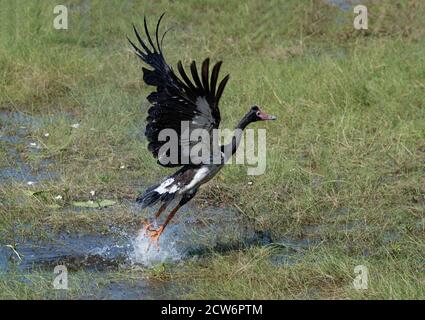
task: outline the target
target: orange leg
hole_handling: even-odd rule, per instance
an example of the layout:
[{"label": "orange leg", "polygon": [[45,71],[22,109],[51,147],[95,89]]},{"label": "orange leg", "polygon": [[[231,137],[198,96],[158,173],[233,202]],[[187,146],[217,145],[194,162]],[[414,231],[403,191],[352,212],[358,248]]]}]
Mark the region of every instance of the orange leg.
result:
[{"label": "orange leg", "polygon": [[165,221],[163,225],[160,226],[157,230],[147,229],[147,230],[149,233],[149,235],[151,243],[157,243],[160,236],[163,232],[165,228],[170,221],[174,216],[176,212],[180,209],[181,205],[179,203],[169,214]]},{"label": "orange leg", "polygon": [[165,209],[166,209],[167,205],[165,202],[159,209],[157,213],[155,215],[156,220]]},{"label": "orange leg", "polygon": [[[142,221],[142,223],[144,232],[151,230],[152,226],[152,223],[151,223],[146,220]],[[163,204],[156,213],[155,215],[155,219],[157,219],[166,208],[167,206],[167,204]]]}]

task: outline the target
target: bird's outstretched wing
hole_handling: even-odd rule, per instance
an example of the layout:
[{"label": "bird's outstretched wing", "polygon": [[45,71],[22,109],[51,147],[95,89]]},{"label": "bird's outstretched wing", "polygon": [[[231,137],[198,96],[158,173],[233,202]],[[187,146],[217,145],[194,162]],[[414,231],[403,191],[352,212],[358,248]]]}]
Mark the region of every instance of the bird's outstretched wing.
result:
[{"label": "bird's outstretched wing", "polygon": [[[219,101],[229,77],[224,77],[217,87],[218,76],[222,62],[215,63],[210,78],[209,73],[209,57],[203,61],[200,76],[194,60],[190,66],[191,80],[186,73],[180,60],[177,66],[181,79],[165,61],[161,47],[166,31],[159,42],[159,26],[164,13],[157,22],[155,37],[156,45],[152,40],[147,27],[146,18],[144,20],[144,28],[148,44],[142,39],[137,29],[133,26],[135,34],[141,47],[136,46],[129,38],[130,43],[139,57],[153,69],[143,68],[143,79],[146,84],[156,87],[156,91],[149,94],[147,99],[152,105],[148,111],[147,123],[145,133],[149,142],[148,149],[158,159],[158,163],[166,167],[173,167],[188,164],[181,159],[184,159],[191,165],[193,158],[189,157],[192,145],[198,144],[187,139],[195,129],[205,129],[211,134],[213,128],[218,128],[220,122]],[[167,164],[163,159],[170,157],[162,147],[167,141],[161,141],[160,132],[164,129],[172,129],[177,133],[179,152],[178,160]],[[183,137],[182,132],[182,121],[188,124],[188,133],[185,128]]]}]

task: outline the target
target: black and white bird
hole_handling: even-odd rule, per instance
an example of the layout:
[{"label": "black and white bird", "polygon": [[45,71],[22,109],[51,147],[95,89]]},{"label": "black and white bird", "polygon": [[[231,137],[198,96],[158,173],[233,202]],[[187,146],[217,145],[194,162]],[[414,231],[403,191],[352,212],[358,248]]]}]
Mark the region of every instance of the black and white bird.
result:
[{"label": "black and white bird", "polygon": [[[155,229],[151,223],[145,222],[145,231],[153,242],[157,241],[167,225],[178,210],[195,196],[200,186],[214,177],[236,150],[238,146],[242,130],[250,123],[262,120],[273,120],[277,117],[268,115],[260,110],[258,106],[252,106],[238,124],[230,144],[220,146],[213,138],[209,144],[210,155],[201,159],[190,157],[192,148],[200,141],[191,141],[186,138],[195,130],[204,130],[212,136],[213,130],[219,128],[220,118],[219,102],[229,78],[229,74],[218,82],[221,60],[212,67],[211,77],[209,73],[209,57],[203,61],[199,76],[195,60],[190,64],[191,81],[183,67],[180,60],[177,65],[179,75],[166,63],[161,47],[166,31],[159,41],[159,29],[164,13],[157,22],[154,42],[150,36],[145,17],[144,24],[146,40],[142,39],[137,29],[133,26],[134,32],[140,46],[128,39],[138,57],[152,69],[142,68],[144,81],[147,85],[156,87],[156,91],[149,94],[147,99],[151,104],[148,113],[145,135],[149,142],[148,149],[163,167],[181,167],[176,173],[165,178],[162,182],[147,189],[137,200],[143,208],[161,204],[154,218],[157,219],[173,200],[177,199],[178,203],[176,207],[172,209],[165,221],[159,228]],[[169,162],[163,160],[170,156],[169,149],[162,148],[168,142],[163,140],[160,134],[163,129],[175,130],[177,139],[178,149],[177,161]],[[188,124],[188,132],[183,132],[182,121]],[[211,161],[216,155],[220,161]]]}]

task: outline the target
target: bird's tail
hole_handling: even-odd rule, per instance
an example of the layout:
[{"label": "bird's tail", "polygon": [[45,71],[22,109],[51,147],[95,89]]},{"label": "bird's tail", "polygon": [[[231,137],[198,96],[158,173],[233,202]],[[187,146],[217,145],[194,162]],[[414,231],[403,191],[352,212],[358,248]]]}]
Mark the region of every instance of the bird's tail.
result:
[{"label": "bird's tail", "polygon": [[177,189],[173,188],[168,188],[173,181],[170,183],[170,179],[168,179],[159,184],[150,187],[141,195],[135,200],[142,205],[142,208],[150,207],[153,206],[159,202],[169,203],[173,200]]},{"label": "bird's tail", "polygon": [[157,185],[156,185],[149,188],[141,195],[135,200],[142,205],[142,208],[144,208],[152,206],[156,204],[160,199],[161,196],[157,191],[153,190],[159,186]]}]

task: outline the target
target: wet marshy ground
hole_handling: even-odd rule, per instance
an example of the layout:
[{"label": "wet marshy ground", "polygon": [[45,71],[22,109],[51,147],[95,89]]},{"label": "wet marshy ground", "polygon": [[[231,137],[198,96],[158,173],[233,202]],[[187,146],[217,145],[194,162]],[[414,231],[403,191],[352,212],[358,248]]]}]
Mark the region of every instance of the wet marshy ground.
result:
[{"label": "wet marshy ground", "polygon": [[3,242],[0,251],[0,272],[7,276],[7,272],[19,272],[23,274],[29,274],[36,271],[53,272],[56,265],[65,265],[70,273],[82,271],[111,279],[108,283],[95,290],[91,295],[84,294],[79,298],[86,299],[157,299],[174,298],[175,294],[183,289],[170,280],[157,281],[148,277],[130,281],[126,279],[115,278],[114,274],[136,269],[151,270],[165,265],[171,268],[182,265],[187,261],[196,261],[214,252],[224,253],[253,246],[277,246],[270,258],[270,262],[277,266],[298,262],[300,252],[313,244],[311,240],[286,238],[274,243],[267,232],[254,231],[241,222],[240,217],[232,211],[224,211],[212,209],[196,211],[190,208],[170,226],[159,241],[159,247],[153,246],[149,247],[149,240],[140,232],[115,231],[108,234],[52,234],[49,240],[35,241],[30,240],[10,246]]},{"label": "wet marshy ground", "polygon": [[[276,245],[283,250],[277,250],[276,255],[271,257],[271,262],[277,265],[294,262],[293,255],[312,244],[311,240],[286,238],[273,242],[269,230],[256,230],[253,223],[237,211],[229,208],[221,208],[209,207],[201,209],[191,206],[186,206],[180,210],[178,215],[168,227],[160,239],[158,247],[151,246],[145,234],[140,230],[123,226],[112,226],[107,232],[97,233],[73,233],[65,231],[53,232],[46,230],[46,236],[37,240],[29,239],[19,240],[12,244],[0,239],[0,274],[6,277],[9,272],[28,274],[36,271],[53,272],[56,265],[65,265],[69,272],[87,272],[110,278],[112,274],[139,268],[148,270],[163,265],[173,266],[183,263],[187,260],[196,260],[215,252],[223,253],[255,246]],[[41,119],[18,112],[1,112],[0,139],[5,157],[0,170],[0,184],[6,186],[16,184],[23,186],[28,186],[54,180],[60,176],[50,165],[54,161],[43,159],[35,165],[23,155],[39,152],[41,147],[38,143],[31,140],[31,132],[42,127]],[[87,299],[93,298],[116,299],[152,299],[171,298],[176,291],[176,285],[169,281],[158,281],[147,278],[131,280],[112,277],[109,282],[91,294],[84,293],[80,298]],[[85,210],[101,210],[109,215],[124,211],[138,216],[141,211],[137,204],[131,201],[126,201],[106,208],[85,208]],[[64,214],[80,214],[80,207],[72,207],[62,208]]]},{"label": "wet marshy ground", "polygon": [[[66,264],[70,270],[101,271],[115,270],[121,268],[129,268],[134,265],[149,268],[162,264],[171,264],[193,258],[205,256],[212,252],[225,252],[248,247],[254,245],[267,245],[272,243],[270,237],[267,232],[256,231],[244,224],[238,214],[230,210],[219,210],[211,208],[200,211],[188,208],[169,226],[160,239],[158,246],[149,244],[149,240],[141,230],[133,232],[116,229],[105,234],[72,234],[66,233],[50,234],[48,240],[26,241],[12,246],[5,244],[0,248],[0,270],[7,271],[11,264],[15,264],[20,270],[30,272],[35,268],[52,268],[59,264]],[[135,211],[135,206],[127,208]]]},{"label": "wet marshy ground", "polygon": [[6,112],[0,112],[0,139],[1,147],[6,159],[2,159],[0,166],[0,183],[17,182],[35,183],[54,178],[56,174],[47,170],[50,160],[44,160],[39,163],[37,168],[32,167],[22,159],[21,150],[25,149],[35,153],[39,152],[40,148],[39,143],[32,141],[28,136],[30,132],[41,125],[41,121],[34,117],[18,112]]},{"label": "wet marshy ground", "polygon": [[[158,247],[150,244],[140,225],[110,224],[107,230],[97,231],[70,231],[66,226],[59,231],[51,231],[47,225],[43,237],[17,240],[12,242],[0,239],[0,276],[7,277],[9,273],[27,275],[40,271],[52,274],[55,267],[59,265],[65,265],[70,273],[84,272],[109,280],[101,286],[93,283],[94,289],[83,292],[77,298],[86,299],[161,299],[176,297],[183,289],[180,285],[169,279],[158,280],[147,276],[138,276],[128,279],[119,275],[134,270],[150,271],[165,265],[170,271],[176,266],[184,265],[188,261],[195,262],[214,253],[225,253],[248,248],[254,246],[265,246],[273,248],[269,257],[270,263],[275,266],[283,266],[300,262],[305,251],[320,244],[328,227],[338,228],[340,232],[350,232],[366,226],[361,224],[347,224],[338,226],[316,225],[304,227],[301,234],[293,235],[289,234],[279,239],[273,238],[270,230],[259,229],[255,223],[235,209],[224,207],[212,207],[200,208],[191,203],[181,209],[160,239]],[[16,112],[1,112],[0,142],[7,160],[3,162],[0,171],[0,186],[6,187],[16,185],[22,188],[31,188],[29,182],[39,185],[60,179],[60,173],[55,171],[54,160],[43,159],[35,165],[24,154],[41,152],[36,142],[31,141],[31,132],[43,125],[41,119]],[[105,220],[124,212],[131,216],[143,218],[153,216],[154,210],[142,213],[138,204],[130,200],[116,200],[101,208],[66,206],[58,209],[60,214],[74,216],[83,215],[89,212],[101,213]],[[335,218],[349,214],[348,208],[340,208],[335,214]],[[388,241],[392,241],[394,235],[388,235]],[[30,224],[24,228],[33,228]]]}]

